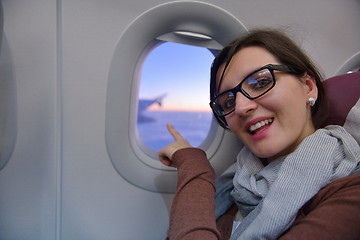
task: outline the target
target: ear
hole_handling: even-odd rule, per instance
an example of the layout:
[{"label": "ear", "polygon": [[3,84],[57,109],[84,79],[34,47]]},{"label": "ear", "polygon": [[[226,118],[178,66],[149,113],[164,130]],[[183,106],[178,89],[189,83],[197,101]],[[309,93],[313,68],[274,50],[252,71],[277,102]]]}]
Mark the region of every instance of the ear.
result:
[{"label": "ear", "polygon": [[305,93],[307,96],[307,98],[309,98],[311,97],[316,100],[318,97],[318,89],[316,84],[316,80],[307,73],[305,73],[303,77],[303,79],[305,86]]}]

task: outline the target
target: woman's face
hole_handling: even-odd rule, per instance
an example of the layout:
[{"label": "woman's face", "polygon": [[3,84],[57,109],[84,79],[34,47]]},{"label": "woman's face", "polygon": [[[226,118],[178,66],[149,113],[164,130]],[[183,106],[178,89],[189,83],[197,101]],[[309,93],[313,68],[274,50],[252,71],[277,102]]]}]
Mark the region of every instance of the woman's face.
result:
[{"label": "woman's face", "polygon": [[[315,130],[311,120],[310,106],[307,100],[311,97],[317,100],[317,88],[314,80],[306,74],[303,77],[299,78],[287,72],[274,70],[276,82],[274,88],[259,98],[252,100],[245,97],[242,93],[238,92],[236,96],[236,103],[234,112],[226,116],[226,120],[231,131],[235,133],[251,150],[255,155],[262,158],[266,158],[270,161],[284,155],[291,153],[303,139],[313,133]],[[247,47],[241,50],[234,56],[225,73],[219,91],[220,93],[234,87],[239,84],[241,80],[254,71],[268,64],[280,65],[281,63],[269,52],[264,48],[253,46],[255,47]],[[219,69],[217,76],[217,82],[223,72],[224,66]]]}]

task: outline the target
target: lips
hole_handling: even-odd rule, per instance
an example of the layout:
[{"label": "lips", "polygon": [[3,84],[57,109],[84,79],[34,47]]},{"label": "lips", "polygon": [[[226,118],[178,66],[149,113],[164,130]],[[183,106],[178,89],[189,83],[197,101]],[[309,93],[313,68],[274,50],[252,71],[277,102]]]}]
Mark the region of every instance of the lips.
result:
[{"label": "lips", "polygon": [[273,118],[269,118],[269,119],[262,120],[257,122],[256,123],[249,126],[248,131],[253,135],[263,130],[268,127],[268,126],[272,124],[273,120]]}]

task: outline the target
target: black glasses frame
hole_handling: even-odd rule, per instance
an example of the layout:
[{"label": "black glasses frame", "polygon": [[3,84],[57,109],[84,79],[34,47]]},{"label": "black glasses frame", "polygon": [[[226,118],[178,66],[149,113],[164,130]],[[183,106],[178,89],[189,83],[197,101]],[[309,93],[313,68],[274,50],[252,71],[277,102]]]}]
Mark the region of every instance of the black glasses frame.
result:
[{"label": "black glasses frame", "polygon": [[[244,96],[251,100],[258,98],[262,96],[268,92],[275,86],[276,82],[275,76],[274,74],[274,70],[284,71],[293,73],[297,73],[294,69],[287,65],[278,65],[268,64],[254,71],[246,76],[238,85],[231,89],[225,91],[215,96],[213,100],[210,101],[210,106],[217,117],[224,117],[229,114],[233,112],[235,109],[235,107],[229,112],[225,114],[221,113],[216,106],[217,105],[216,100],[220,97],[227,93],[231,92],[235,95],[234,96],[236,100],[236,94],[237,92],[241,92]],[[242,87],[242,84],[252,75],[259,71],[263,70],[264,69],[268,69],[271,74],[273,78],[273,83],[271,87],[261,94],[255,97],[251,97]],[[221,82],[224,74],[225,73],[223,73],[220,80]]]}]

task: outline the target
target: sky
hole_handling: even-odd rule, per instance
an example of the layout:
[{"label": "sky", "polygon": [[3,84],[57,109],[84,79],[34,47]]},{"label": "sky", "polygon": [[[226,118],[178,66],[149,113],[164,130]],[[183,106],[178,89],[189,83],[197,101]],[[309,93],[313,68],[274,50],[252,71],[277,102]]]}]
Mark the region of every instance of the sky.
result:
[{"label": "sky", "polygon": [[155,48],[146,58],[142,70],[139,94],[139,99],[151,99],[166,94],[161,107],[155,105],[149,110],[165,110],[206,111],[210,111],[209,102],[209,89],[210,69],[214,56],[209,50],[205,48],[175,43],[167,42]]}]

